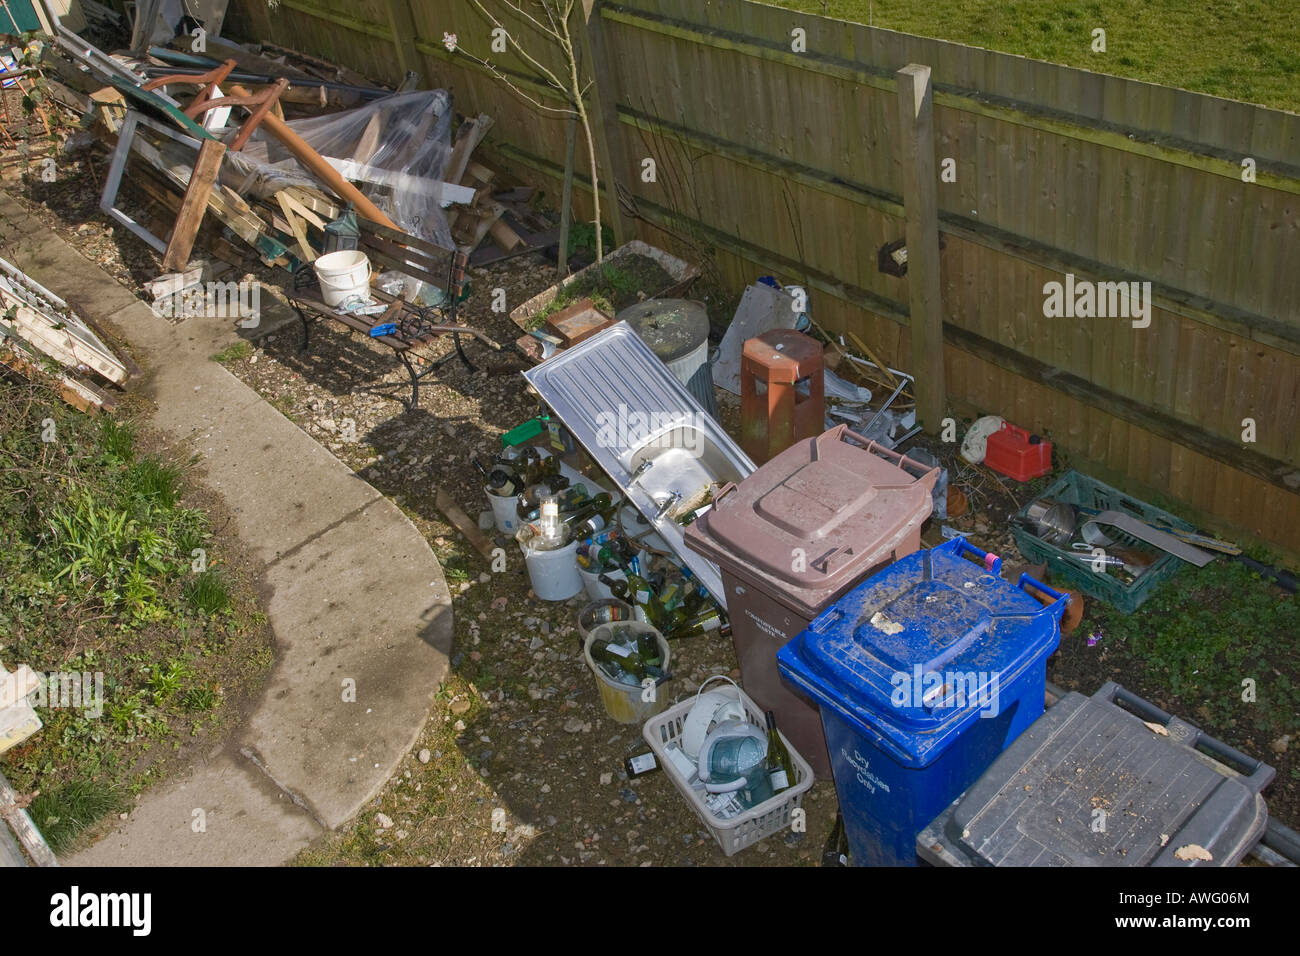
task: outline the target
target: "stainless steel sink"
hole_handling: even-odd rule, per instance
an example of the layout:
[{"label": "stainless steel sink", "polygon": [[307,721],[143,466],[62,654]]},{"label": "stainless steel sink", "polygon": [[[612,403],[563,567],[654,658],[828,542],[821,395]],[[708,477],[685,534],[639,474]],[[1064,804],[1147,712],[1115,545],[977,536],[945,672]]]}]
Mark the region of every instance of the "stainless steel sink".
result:
[{"label": "stainless steel sink", "polygon": [[754,471],[754,464],[624,321],[522,373],[567,428],[719,603],[726,604],[718,566],[683,546],[683,527],[674,519],[683,506],[699,498],[708,486],[739,481]]}]

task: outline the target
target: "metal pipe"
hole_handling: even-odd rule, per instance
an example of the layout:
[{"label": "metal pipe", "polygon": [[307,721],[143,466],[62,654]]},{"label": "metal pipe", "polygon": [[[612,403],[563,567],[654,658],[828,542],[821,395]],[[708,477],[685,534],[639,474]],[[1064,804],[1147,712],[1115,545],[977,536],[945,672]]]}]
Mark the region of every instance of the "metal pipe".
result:
[{"label": "metal pipe", "polygon": [[[341,83],[321,80],[287,77],[291,88],[322,88],[333,91],[352,93],[366,99],[377,99],[393,95],[392,91],[381,89],[354,86]],[[150,78],[169,75],[187,75],[198,76],[210,72],[211,67],[206,68],[181,64],[164,66],[146,65],[142,67],[143,74]],[[226,78],[232,82],[249,83],[265,85],[273,83],[281,77],[235,70]]]}]

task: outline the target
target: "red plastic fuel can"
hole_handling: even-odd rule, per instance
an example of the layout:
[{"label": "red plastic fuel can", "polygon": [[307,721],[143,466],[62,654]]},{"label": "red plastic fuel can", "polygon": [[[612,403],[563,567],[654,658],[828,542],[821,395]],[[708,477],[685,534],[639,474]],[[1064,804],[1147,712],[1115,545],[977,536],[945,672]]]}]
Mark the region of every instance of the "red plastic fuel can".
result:
[{"label": "red plastic fuel can", "polygon": [[984,463],[995,471],[1022,482],[1050,473],[1052,469],[1052,443],[1008,422],[1003,422],[1001,430],[988,438]]}]

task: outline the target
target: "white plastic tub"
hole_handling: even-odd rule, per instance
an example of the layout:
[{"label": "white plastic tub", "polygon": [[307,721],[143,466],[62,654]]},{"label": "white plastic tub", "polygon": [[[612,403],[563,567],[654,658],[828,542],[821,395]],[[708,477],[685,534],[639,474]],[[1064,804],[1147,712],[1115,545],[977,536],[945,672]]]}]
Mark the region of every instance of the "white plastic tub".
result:
[{"label": "white plastic tub", "polygon": [[371,273],[371,265],[365,253],[358,250],[339,250],[320,256],[314,261],[313,266],[319,281],[323,300],[329,306],[337,306],[354,296],[368,296]]}]

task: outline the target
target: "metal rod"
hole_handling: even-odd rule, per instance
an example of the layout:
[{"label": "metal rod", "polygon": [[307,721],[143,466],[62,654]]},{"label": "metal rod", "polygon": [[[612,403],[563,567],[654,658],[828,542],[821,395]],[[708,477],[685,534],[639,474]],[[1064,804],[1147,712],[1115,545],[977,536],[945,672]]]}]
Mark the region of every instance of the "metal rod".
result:
[{"label": "metal rod", "polygon": [[[273,84],[280,78],[288,79],[290,87],[307,88],[322,88],[333,91],[354,93],[364,98],[376,99],[394,95],[392,91],[381,89],[354,86],[330,81],[289,77],[281,77],[235,70],[226,79],[232,82],[263,84]],[[172,75],[200,76],[210,72],[210,69],[180,64],[162,66],[148,65],[142,66],[142,73],[149,78]]]}]

